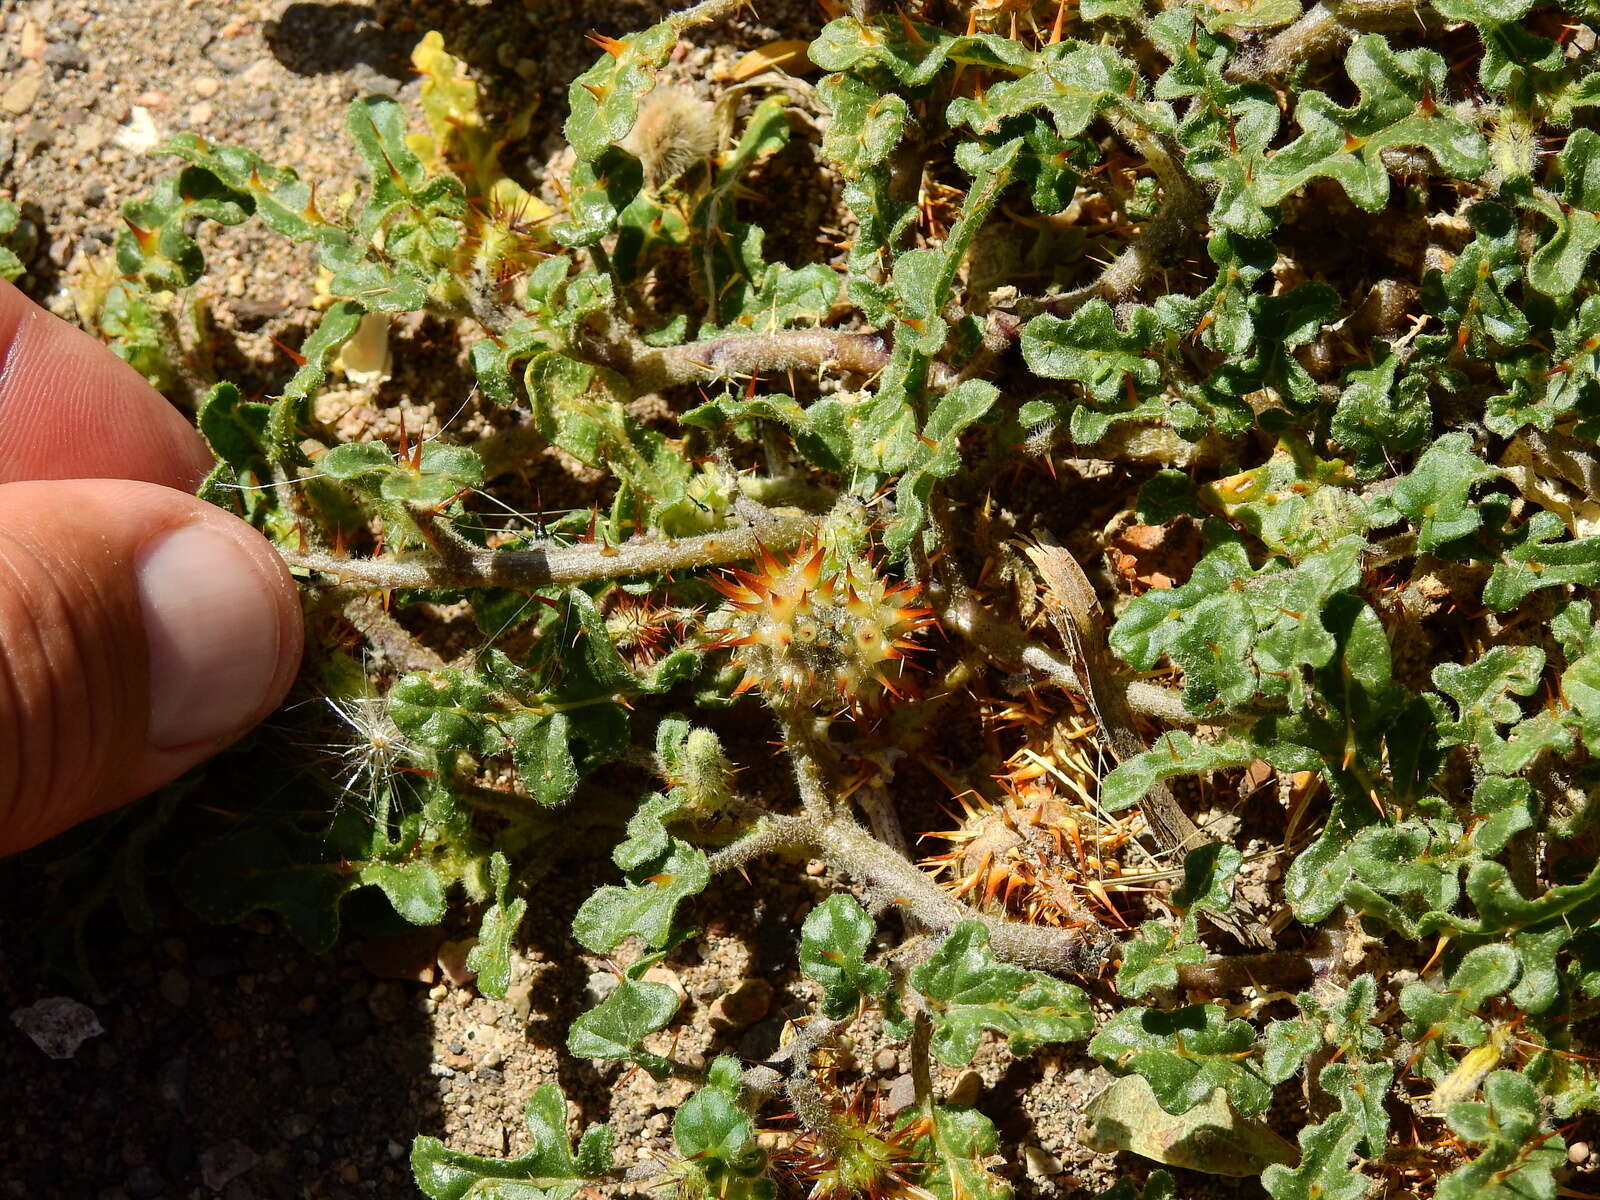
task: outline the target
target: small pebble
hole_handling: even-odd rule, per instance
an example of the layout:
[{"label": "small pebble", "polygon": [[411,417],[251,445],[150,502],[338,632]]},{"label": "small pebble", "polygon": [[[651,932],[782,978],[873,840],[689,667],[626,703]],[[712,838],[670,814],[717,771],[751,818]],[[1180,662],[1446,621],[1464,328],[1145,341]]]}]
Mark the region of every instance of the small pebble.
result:
[{"label": "small pebble", "polygon": [[1583,1164],[1589,1160],[1591,1153],[1590,1148],[1587,1143],[1580,1141],[1568,1145],[1567,1154],[1569,1162],[1575,1165]]},{"label": "small pebble", "polygon": [[159,987],[162,997],[175,1007],[184,1008],[189,1002],[192,991],[192,986],[187,976],[176,968],[172,968],[162,973]]},{"label": "small pebble", "polygon": [[916,1102],[916,1093],[914,1080],[908,1073],[895,1078],[889,1089],[885,1104],[886,1109],[890,1115],[895,1115],[913,1106]]},{"label": "small pebble", "polygon": [[1062,1165],[1057,1159],[1036,1145],[1025,1145],[1022,1150],[1028,1173],[1038,1178],[1047,1179],[1062,1172]]},{"label": "small pebble", "polygon": [[897,1072],[899,1068],[899,1058],[897,1052],[892,1049],[886,1048],[878,1051],[874,1058],[874,1066],[880,1073],[887,1074]]},{"label": "small pebble", "polygon": [[477,946],[478,938],[446,940],[438,949],[437,964],[444,977],[455,987],[464,987],[474,982],[476,978],[476,972],[467,966],[467,958],[472,949]]},{"label": "small pebble", "polygon": [[617,975],[609,971],[598,971],[591,974],[588,978],[585,985],[585,995],[591,1004],[599,1004],[615,990],[620,981]]},{"label": "small pebble", "polygon": [[982,1076],[976,1071],[970,1069],[963,1072],[949,1089],[945,1099],[946,1103],[954,1106],[969,1107],[973,1106],[979,1097],[983,1086]]},{"label": "small pebble", "polygon": [[709,1021],[713,1029],[721,1031],[746,1028],[761,1020],[771,1008],[773,993],[771,984],[760,978],[747,978],[713,1003],[709,1016]]},{"label": "small pebble", "polygon": [[366,999],[367,1007],[373,1018],[382,1023],[392,1023],[402,1020],[407,1014],[410,1008],[407,995],[401,984],[391,981],[384,981],[375,985],[368,994]]},{"label": "small pebble", "polygon": [[213,77],[206,76],[195,80],[190,89],[201,99],[209,99],[215,96],[220,89],[220,81]]},{"label": "small pebble", "polygon": [[527,1021],[531,1015],[533,987],[531,981],[523,981],[508,988],[505,999],[505,1003],[517,1021]]},{"label": "small pebble", "polygon": [[47,46],[43,29],[38,22],[31,20],[24,20],[17,44],[18,52],[23,59],[34,60],[41,58]]},{"label": "small pebble", "polygon": [[149,1164],[143,1164],[133,1168],[124,1181],[129,1194],[137,1200],[150,1200],[165,1191],[166,1182],[159,1171]]},{"label": "small pebble", "polygon": [[91,64],[86,52],[74,42],[52,42],[45,49],[43,56],[44,62],[63,71],[86,71]]},{"label": "small pebble", "polygon": [[679,999],[680,1003],[688,1001],[688,994],[678,974],[667,967],[657,966],[647,969],[642,978],[646,981],[664,984],[673,990]]},{"label": "small pebble", "polygon": [[41,64],[31,62],[14,72],[11,81],[0,94],[0,108],[16,117],[26,114],[36,101],[44,85],[47,73]]},{"label": "small pebble", "polygon": [[220,1191],[232,1181],[255,1167],[260,1160],[258,1155],[249,1147],[237,1140],[231,1140],[205,1148],[199,1155],[200,1174],[205,1185],[213,1191]]},{"label": "small pebble", "polygon": [[105,1032],[93,1010],[70,997],[56,996],[43,999],[32,1005],[12,1011],[10,1015],[13,1024],[51,1059],[71,1059],[83,1042]]}]

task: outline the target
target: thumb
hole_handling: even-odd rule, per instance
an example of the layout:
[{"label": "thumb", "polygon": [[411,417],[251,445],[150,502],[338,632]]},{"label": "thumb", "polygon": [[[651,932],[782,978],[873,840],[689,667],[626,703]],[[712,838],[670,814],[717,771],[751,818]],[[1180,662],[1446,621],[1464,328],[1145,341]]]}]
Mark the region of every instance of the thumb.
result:
[{"label": "thumb", "polygon": [[294,679],[303,641],[300,608],[291,578],[270,545],[244,523],[186,493],[143,482],[96,479],[0,484],[0,854],[22,849],[164,784],[238,737],[277,705]]}]

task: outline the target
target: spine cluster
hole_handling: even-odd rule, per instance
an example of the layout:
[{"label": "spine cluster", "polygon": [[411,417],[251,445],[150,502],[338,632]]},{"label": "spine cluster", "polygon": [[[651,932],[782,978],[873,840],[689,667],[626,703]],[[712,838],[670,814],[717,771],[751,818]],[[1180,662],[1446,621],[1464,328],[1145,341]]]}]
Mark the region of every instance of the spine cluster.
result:
[{"label": "spine cluster", "polygon": [[868,562],[851,556],[831,555],[825,543],[817,540],[784,559],[763,550],[755,572],[735,571],[728,578],[708,581],[729,600],[727,606],[712,618],[713,648],[731,648],[744,674],[736,692],[758,688],[773,705],[861,711],[880,701],[886,692],[899,698],[906,693],[901,674],[906,653],[917,648],[912,636],[933,622],[930,610],[916,605],[916,589],[910,584],[890,584]]}]

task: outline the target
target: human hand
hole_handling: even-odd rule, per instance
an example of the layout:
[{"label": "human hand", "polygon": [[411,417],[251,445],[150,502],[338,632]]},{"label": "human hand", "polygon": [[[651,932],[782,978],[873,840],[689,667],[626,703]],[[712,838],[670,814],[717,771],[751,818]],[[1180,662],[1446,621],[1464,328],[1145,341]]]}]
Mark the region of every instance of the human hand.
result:
[{"label": "human hand", "polygon": [[150,792],[236,739],[277,705],[292,682],[303,646],[300,607],[288,572],[269,544],[246,524],[191,495],[212,462],[198,434],[136,372],[88,335],[44,312],[0,280],[0,854],[27,848],[87,818]]}]

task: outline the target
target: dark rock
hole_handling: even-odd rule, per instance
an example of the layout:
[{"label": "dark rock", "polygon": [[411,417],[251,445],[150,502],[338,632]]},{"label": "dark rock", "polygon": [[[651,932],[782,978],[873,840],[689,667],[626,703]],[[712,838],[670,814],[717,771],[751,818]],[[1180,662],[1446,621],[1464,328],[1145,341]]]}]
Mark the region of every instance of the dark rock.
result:
[{"label": "dark rock", "polygon": [[51,41],[45,48],[43,57],[46,64],[58,69],[58,73],[87,70],[90,64],[89,55],[74,41]]},{"label": "dark rock", "polygon": [[163,972],[160,982],[160,993],[166,1001],[176,1007],[187,1007],[192,994],[192,986],[188,977],[175,967]]},{"label": "dark rock", "polygon": [[325,1118],[323,1123],[328,1132],[336,1136],[348,1136],[356,1131],[356,1123],[355,1114],[351,1105],[335,1105],[329,1112]]},{"label": "dark rock", "polygon": [[157,1091],[163,1105],[180,1112],[185,1111],[186,1103],[186,1092],[189,1076],[189,1067],[187,1057],[180,1056],[170,1059],[164,1063],[157,1073]]},{"label": "dark rock", "polygon": [[22,1180],[28,1192],[34,1195],[54,1195],[59,1191],[61,1183],[62,1165],[58,1159],[50,1159],[43,1162],[32,1165],[22,1173]]},{"label": "dark rock", "polygon": [[334,1024],[334,1033],[342,1044],[347,1044],[360,1041],[373,1031],[374,1022],[367,1012],[359,1008],[348,1006],[340,1009]]},{"label": "dark rock", "polygon": [[152,1200],[166,1189],[166,1181],[159,1170],[148,1164],[132,1168],[123,1183],[131,1196],[138,1200]]},{"label": "dark rock", "polygon": [[200,1173],[204,1184],[213,1191],[221,1191],[232,1181],[254,1168],[260,1157],[249,1147],[235,1139],[208,1147],[199,1154]]},{"label": "dark rock", "polygon": [[895,1079],[890,1087],[886,1102],[887,1113],[895,1115],[915,1105],[916,1101],[915,1083],[911,1075],[903,1074]]},{"label": "dark rock", "polygon": [[180,1184],[194,1171],[197,1163],[197,1156],[192,1136],[187,1129],[178,1129],[170,1137],[163,1151],[162,1164],[164,1171],[175,1183]]},{"label": "dark rock", "polygon": [[743,980],[716,1000],[710,1009],[709,1020],[713,1030],[726,1031],[749,1027],[766,1016],[771,1007],[774,993],[771,984],[764,979],[751,977]]},{"label": "dark rock", "polygon": [[301,1075],[307,1083],[318,1086],[328,1086],[337,1082],[340,1076],[339,1066],[333,1045],[324,1038],[313,1036],[296,1040],[295,1050]]},{"label": "dark rock", "polygon": [[[230,307],[240,327],[252,331],[259,328],[269,320],[283,315],[288,307],[286,301],[279,297],[249,295],[230,301]],[[301,991],[310,990],[308,985],[296,988]]]},{"label": "dark rock", "polygon": [[373,1017],[383,1023],[393,1023],[404,1019],[410,1008],[406,991],[402,984],[392,981],[383,981],[374,986],[367,997],[367,1006]]},{"label": "dark rock", "polygon": [[201,978],[212,979],[224,977],[238,973],[242,965],[239,959],[234,955],[222,953],[209,953],[198,956],[195,960],[193,966],[194,973]]},{"label": "dark rock", "polygon": [[256,55],[257,46],[254,39],[243,37],[213,39],[203,50],[204,57],[222,70],[231,74],[242,70],[253,62]]},{"label": "dark rock", "polygon": [[739,1054],[747,1059],[758,1062],[765,1061],[775,1053],[778,1047],[784,1020],[781,1014],[777,1014],[750,1027],[739,1040],[738,1047]]}]

